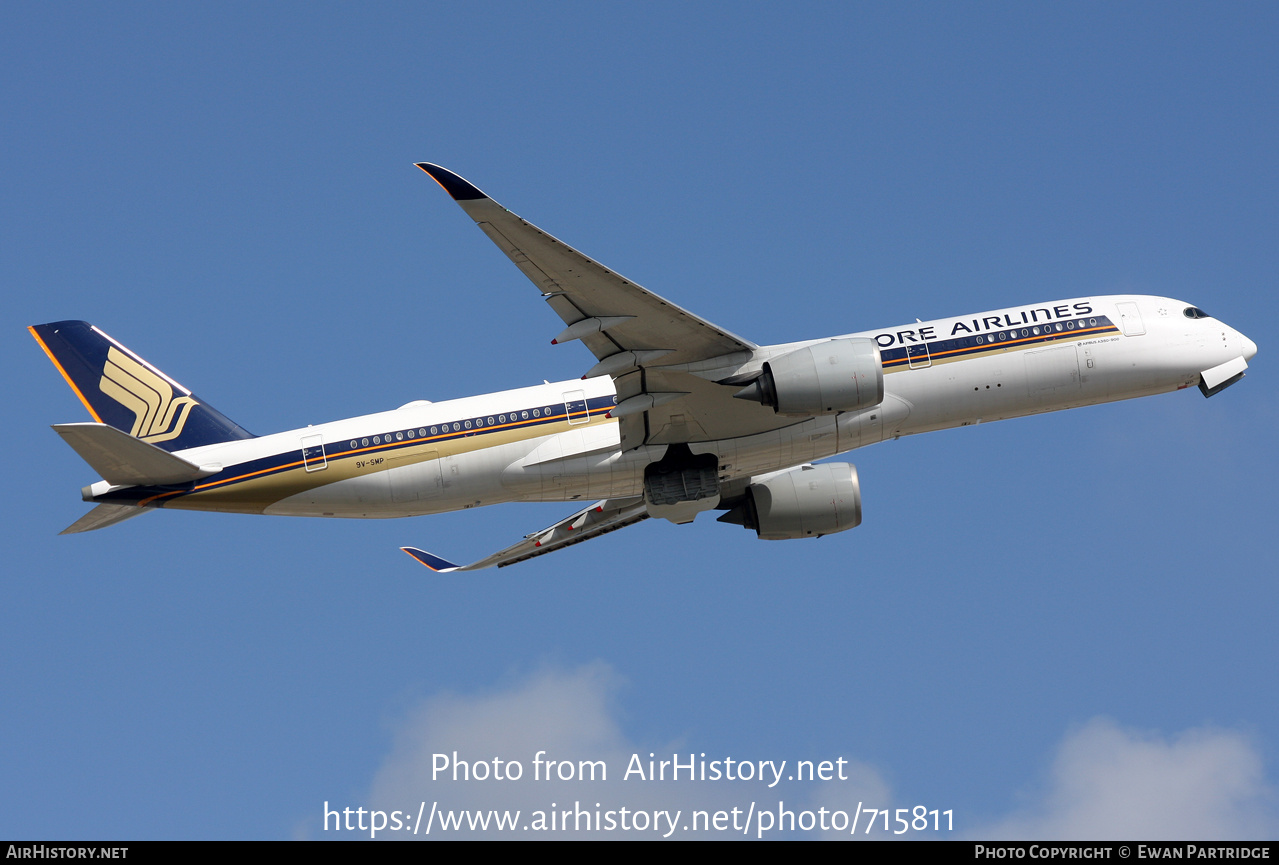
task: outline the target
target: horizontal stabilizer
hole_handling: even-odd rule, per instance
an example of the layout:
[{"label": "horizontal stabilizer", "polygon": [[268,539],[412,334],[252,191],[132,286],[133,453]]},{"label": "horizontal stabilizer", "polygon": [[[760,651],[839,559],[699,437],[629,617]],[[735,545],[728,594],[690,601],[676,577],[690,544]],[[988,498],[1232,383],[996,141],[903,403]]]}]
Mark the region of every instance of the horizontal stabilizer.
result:
[{"label": "horizontal stabilizer", "polygon": [[185,483],[209,476],[220,470],[220,466],[202,467],[105,424],[97,423],[54,424],[53,429],[104,479],[114,485],[169,485]]},{"label": "horizontal stabilizer", "polygon": [[646,506],[642,497],[629,497],[596,502],[547,528],[530,534],[517,543],[485,558],[462,567],[418,548],[405,547],[401,549],[429,568],[441,573],[478,570],[515,564],[628,526],[648,518]]},{"label": "horizontal stabilizer", "polygon": [[63,535],[91,531],[107,527],[151,511],[153,509],[127,505],[120,505],[106,503],[98,505],[74,523],[59,533]]}]

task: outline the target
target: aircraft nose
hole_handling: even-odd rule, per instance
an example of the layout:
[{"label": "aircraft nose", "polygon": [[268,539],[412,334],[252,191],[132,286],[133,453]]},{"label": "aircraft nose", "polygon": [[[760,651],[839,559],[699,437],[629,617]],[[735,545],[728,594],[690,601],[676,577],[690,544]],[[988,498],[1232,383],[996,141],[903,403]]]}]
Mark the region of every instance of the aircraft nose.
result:
[{"label": "aircraft nose", "polygon": [[1241,337],[1243,349],[1243,356],[1245,361],[1249,361],[1253,358],[1257,351],[1257,346],[1251,339],[1241,334]]}]

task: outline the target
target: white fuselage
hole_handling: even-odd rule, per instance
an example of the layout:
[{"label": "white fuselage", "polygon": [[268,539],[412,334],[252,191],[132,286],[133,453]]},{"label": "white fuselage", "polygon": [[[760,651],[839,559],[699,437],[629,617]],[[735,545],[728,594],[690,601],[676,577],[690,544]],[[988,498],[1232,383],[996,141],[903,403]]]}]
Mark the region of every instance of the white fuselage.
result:
[{"label": "white fuselage", "polygon": [[[606,415],[614,400],[613,380],[600,376],[436,403],[416,402],[394,410],[251,439],[189,449],[178,454],[198,465],[219,464],[224,470],[187,490],[134,499],[133,504],[284,515],[378,518],[430,514],[511,501],[563,501],[643,495],[644,466],[663,457],[664,444],[621,452],[617,421]],[[835,455],[889,438],[1177,390],[1198,383],[1201,372],[1256,352],[1253,342],[1214,318],[1187,318],[1183,301],[1147,296],[1112,296],[1069,300],[846,335],[875,339],[883,353],[885,398],[881,404],[860,411],[795,419],[793,424],[757,435],[689,444],[693,453],[716,453],[724,484],[744,486],[751,477]],[[754,364],[823,340],[812,341],[760,348]],[[104,481],[91,489],[97,501],[113,500]]]}]

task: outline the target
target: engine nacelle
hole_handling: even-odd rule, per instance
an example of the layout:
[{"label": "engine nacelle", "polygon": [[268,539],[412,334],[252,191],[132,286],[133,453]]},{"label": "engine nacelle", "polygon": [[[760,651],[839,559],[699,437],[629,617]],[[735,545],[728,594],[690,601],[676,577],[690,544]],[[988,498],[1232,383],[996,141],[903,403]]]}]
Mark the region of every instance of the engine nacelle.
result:
[{"label": "engine nacelle", "polygon": [[763,479],[747,487],[744,501],[720,518],[720,521],[735,523],[756,531],[759,538],[773,540],[819,537],[853,528],[861,523],[861,501],[857,469],[849,463],[828,463],[817,465],[807,465]]},{"label": "engine nacelle", "polygon": [[761,376],[734,396],[754,400],[770,406],[780,415],[823,415],[872,407],[884,400],[884,383],[880,348],[874,340],[865,338],[848,338],[831,340],[802,348],[765,362]]}]

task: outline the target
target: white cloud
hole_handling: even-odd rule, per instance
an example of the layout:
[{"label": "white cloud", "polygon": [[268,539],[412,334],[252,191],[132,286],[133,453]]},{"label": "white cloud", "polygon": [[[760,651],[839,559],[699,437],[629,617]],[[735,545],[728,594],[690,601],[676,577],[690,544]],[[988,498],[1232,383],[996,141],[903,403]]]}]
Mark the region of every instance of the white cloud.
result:
[{"label": "white cloud", "polygon": [[[444,783],[433,772],[433,755],[444,753],[464,761],[519,760],[527,774],[532,769],[530,761],[538,751],[546,750],[548,759],[600,759],[626,749],[610,704],[621,680],[607,664],[595,663],[570,672],[544,670],[505,690],[475,696],[443,695],[428,699],[411,714],[398,731],[394,748],[372,784],[374,798],[380,801],[416,790],[422,782]],[[462,781],[468,797],[506,801],[509,790],[501,781]],[[452,770],[446,776],[452,785]]]},{"label": "white cloud", "polygon": [[[810,808],[825,808],[831,812],[842,811],[857,816],[859,811],[867,807],[879,809],[892,808],[893,795],[889,786],[877,770],[866,764],[850,761],[847,774],[848,780],[844,782],[827,782],[820,784],[811,797]],[[886,832],[883,827],[883,818],[880,814],[873,822],[868,833],[864,827],[858,827],[855,836],[850,830],[838,831],[832,827],[825,831],[818,831],[818,836],[824,840],[871,840],[894,839],[891,829],[899,827],[890,821],[890,830]],[[859,820],[864,824],[870,822],[864,811]]]},{"label": "white cloud", "polygon": [[972,834],[976,839],[1073,840],[1222,840],[1272,838],[1276,828],[1273,793],[1266,782],[1261,757],[1248,738],[1237,732],[1208,728],[1187,730],[1171,740],[1122,728],[1107,719],[1095,719],[1066,737],[1057,753],[1045,789],[1036,802],[1009,817]]},{"label": "white cloud", "polygon": [[[422,702],[399,726],[394,745],[372,782],[364,807],[401,813],[406,829],[380,832],[379,838],[411,838],[420,803],[438,809],[430,838],[513,837],[535,839],[658,837],[734,839],[758,836],[760,812],[782,809],[801,822],[826,810],[831,828],[803,833],[811,837],[850,838],[847,823],[835,832],[836,812],[852,815],[859,808],[895,808],[894,793],[876,768],[845,759],[843,781],[793,782],[794,755],[704,753],[704,760],[789,760],[783,778],[774,786],[754,780],[688,781],[686,769],[678,781],[623,779],[636,754],[647,772],[650,752],[656,761],[694,757],[687,746],[636,744],[622,732],[614,701],[622,680],[605,662],[569,670],[545,669],[502,689],[475,695],[438,695]],[[1099,718],[1064,737],[1042,790],[1011,815],[966,834],[976,839],[1150,839],[1218,840],[1274,837],[1276,826],[1274,803],[1257,749],[1241,733],[1211,729],[1189,730],[1170,740],[1126,730]],[[521,812],[515,832],[441,830],[438,812],[484,811]],[[695,831],[692,812],[725,813],[724,823],[741,825],[751,807],[756,815],[747,831]],[[454,754],[469,765],[470,780],[453,780],[452,768],[436,773],[437,762]],[[581,780],[592,761],[605,761],[608,780]],[[495,780],[494,758],[507,774],[514,773],[510,761],[520,762],[520,780]],[[547,761],[558,761],[550,771],[574,775],[570,780],[546,780]],[[779,837],[777,817],[768,812],[766,837]],[[555,831],[533,831],[537,821],[550,822],[555,811]],[[869,837],[894,837],[877,826]],[[561,828],[565,810],[573,826]],[[611,816],[614,829],[600,832]],[[856,837],[865,838],[864,821]]]}]

